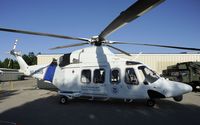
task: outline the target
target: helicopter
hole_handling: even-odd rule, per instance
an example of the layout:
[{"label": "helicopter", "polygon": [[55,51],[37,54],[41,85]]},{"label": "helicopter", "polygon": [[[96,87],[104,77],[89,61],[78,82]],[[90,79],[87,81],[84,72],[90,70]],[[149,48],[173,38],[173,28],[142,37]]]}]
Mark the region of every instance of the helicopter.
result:
[{"label": "helicopter", "polygon": [[[28,66],[22,57],[22,53],[16,50],[17,40],[9,54],[14,56],[18,62],[20,67],[19,71],[27,75],[54,85],[58,88],[58,95],[60,95],[60,103],[64,104],[72,99],[81,98],[92,100],[96,100],[100,99],[105,101],[115,99],[122,99],[130,102],[141,99],[146,100],[146,104],[152,108],[155,104],[155,99],[172,98],[176,101],[180,101],[183,99],[183,95],[192,91],[192,86],[179,82],[171,81],[160,76],[148,66],[136,60],[127,52],[111,45],[119,44],[148,46],[157,47],[179,49],[200,51],[200,48],[193,48],[174,46],[151,44],[136,43],[130,42],[112,41],[105,39],[109,35],[130,22],[134,20],[163,2],[165,0],[138,0],[125,10],[121,12],[119,16],[112,21],[98,36],[94,36],[90,38],[85,38],[54,34],[49,33],[37,32],[6,28],[0,27],[0,31],[17,33],[50,37],[82,41],[81,43],[59,46],[49,49],[51,50],[67,48],[81,46],[89,44],[90,46],[63,55],[57,60],[54,58],[50,64]],[[124,58],[115,55],[109,48],[116,50],[128,56]]]}]

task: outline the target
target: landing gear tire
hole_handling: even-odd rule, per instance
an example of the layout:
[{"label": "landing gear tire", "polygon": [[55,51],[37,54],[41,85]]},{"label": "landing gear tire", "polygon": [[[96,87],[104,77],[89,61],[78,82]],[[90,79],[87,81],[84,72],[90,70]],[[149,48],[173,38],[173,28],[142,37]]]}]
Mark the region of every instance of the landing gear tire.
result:
[{"label": "landing gear tire", "polygon": [[62,104],[66,104],[68,100],[68,98],[64,96],[61,96],[60,99],[60,103]]},{"label": "landing gear tire", "polygon": [[148,102],[146,103],[148,107],[154,107],[155,105],[155,100],[150,99],[146,101]]},{"label": "landing gear tire", "polygon": [[178,102],[182,101],[183,97],[183,95],[178,96],[172,98],[177,102]]}]

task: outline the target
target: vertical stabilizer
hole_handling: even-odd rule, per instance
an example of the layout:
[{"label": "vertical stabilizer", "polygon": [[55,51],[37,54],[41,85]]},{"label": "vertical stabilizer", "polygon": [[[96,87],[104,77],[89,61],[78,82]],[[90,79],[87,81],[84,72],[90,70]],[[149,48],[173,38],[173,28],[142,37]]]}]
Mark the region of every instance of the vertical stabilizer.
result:
[{"label": "vertical stabilizer", "polygon": [[25,74],[26,75],[30,75],[29,67],[22,57],[21,55],[13,55],[15,56],[17,61],[19,64],[20,68],[19,72],[21,72]]},{"label": "vertical stabilizer", "polygon": [[19,64],[20,68],[19,72],[21,72],[25,74],[26,75],[30,75],[29,67],[22,57],[21,53],[16,51],[16,49],[15,51],[18,40],[16,40],[14,44],[13,48],[9,53],[14,56]]}]

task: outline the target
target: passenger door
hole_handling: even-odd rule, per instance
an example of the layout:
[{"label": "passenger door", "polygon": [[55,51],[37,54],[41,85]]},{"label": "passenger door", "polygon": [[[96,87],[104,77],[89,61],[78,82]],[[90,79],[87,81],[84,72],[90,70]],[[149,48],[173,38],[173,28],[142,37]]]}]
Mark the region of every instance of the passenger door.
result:
[{"label": "passenger door", "polygon": [[100,97],[105,96],[107,95],[107,91],[105,85],[106,87],[106,81],[107,79],[106,74],[107,72],[105,67],[93,67],[89,69],[82,69],[81,76],[81,89],[82,93],[86,96],[95,96]]}]

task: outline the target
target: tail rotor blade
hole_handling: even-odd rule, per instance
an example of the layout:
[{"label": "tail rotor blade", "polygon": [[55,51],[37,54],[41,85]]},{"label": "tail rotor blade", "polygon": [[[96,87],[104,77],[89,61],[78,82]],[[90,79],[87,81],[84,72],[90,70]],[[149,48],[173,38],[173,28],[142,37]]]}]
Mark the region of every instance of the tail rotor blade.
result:
[{"label": "tail rotor blade", "polygon": [[18,39],[16,39],[13,47],[13,50],[15,50],[17,45]]},{"label": "tail rotor blade", "polygon": [[11,62],[11,58],[9,60],[8,67],[9,69]]}]

